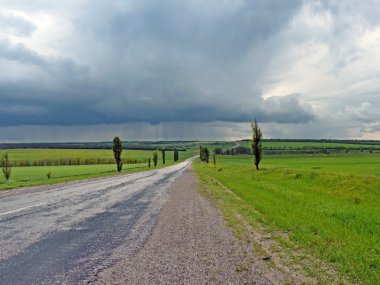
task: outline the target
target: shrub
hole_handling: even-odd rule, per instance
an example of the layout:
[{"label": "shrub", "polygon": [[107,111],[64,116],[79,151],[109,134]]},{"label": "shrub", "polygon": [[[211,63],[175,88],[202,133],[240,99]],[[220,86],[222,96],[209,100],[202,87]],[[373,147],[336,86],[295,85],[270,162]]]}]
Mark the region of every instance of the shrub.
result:
[{"label": "shrub", "polygon": [[175,149],[174,152],[174,162],[178,161],[179,159],[179,153],[177,149]]},{"label": "shrub", "polygon": [[11,176],[11,164],[9,158],[8,153],[5,153],[2,157],[1,163],[2,169],[3,174],[6,181],[10,181],[9,180]]},{"label": "shrub", "polygon": [[163,164],[165,164],[166,158],[166,152],[164,148],[161,149],[162,156],[162,160]]},{"label": "shrub", "polygon": [[158,159],[158,155],[157,151],[158,150],[154,151],[153,155],[153,159],[154,167],[158,166],[157,165]]}]

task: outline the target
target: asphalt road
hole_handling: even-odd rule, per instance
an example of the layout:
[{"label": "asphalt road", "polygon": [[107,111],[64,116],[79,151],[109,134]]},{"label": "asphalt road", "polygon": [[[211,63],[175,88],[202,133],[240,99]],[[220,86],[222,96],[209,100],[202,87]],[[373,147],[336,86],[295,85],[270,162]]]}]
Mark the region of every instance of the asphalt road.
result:
[{"label": "asphalt road", "polygon": [[65,184],[43,191],[33,191],[13,190],[0,197],[0,284],[88,284],[95,280],[101,271],[136,251],[144,244],[157,220],[160,210],[168,198],[168,189],[175,179],[192,163],[188,160],[179,164],[158,170]]}]

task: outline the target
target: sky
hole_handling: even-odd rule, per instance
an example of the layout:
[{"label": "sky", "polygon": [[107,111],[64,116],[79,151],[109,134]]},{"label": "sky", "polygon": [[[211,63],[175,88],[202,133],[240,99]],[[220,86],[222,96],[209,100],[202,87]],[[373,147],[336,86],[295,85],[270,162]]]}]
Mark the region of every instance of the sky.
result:
[{"label": "sky", "polygon": [[250,121],[257,119],[266,138],[297,138],[380,139],[380,0],[311,1],[293,0],[185,0],[68,0],[62,1],[40,0],[0,0],[0,142],[110,141],[117,134],[125,140],[231,140],[250,137]]}]

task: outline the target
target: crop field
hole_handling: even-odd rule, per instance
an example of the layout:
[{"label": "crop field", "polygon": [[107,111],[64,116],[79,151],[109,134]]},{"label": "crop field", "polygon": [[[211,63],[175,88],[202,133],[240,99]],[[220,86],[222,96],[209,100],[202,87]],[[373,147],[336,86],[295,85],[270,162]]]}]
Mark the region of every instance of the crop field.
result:
[{"label": "crop field", "polygon": [[[116,164],[94,164],[92,165],[72,165],[42,166],[12,167],[12,175],[10,181],[6,182],[2,175],[0,177],[0,190],[29,186],[49,184],[87,178],[91,178],[116,174]],[[76,149],[12,149],[8,150],[0,150],[0,155],[6,152],[8,153],[11,161],[22,161],[51,160],[72,158],[87,159],[108,158],[113,160],[113,155],[112,150],[98,150]],[[149,170],[148,166],[145,161],[148,157],[152,157],[153,151],[137,150],[123,150],[123,158],[132,158],[138,161],[144,161],[144,163],[123,164],[123,173],[129,173],[138,171]],[[172,151],[166,151],[166,166],[174,164]],[[179,152],[180,162],[188,158],[193,155],[191,151]],[[158,151],[158,167],[163,167],[161,153]],[[48,172],[52,173],[50,179],[47,176]],[[153,161],[151,169],[154,168]]]},{"label": "crop field", "polygon": [[[50,184],[75,180],[100,177],[119,174],[116,170],[116,166],[107,164],[103,165],[96,165],[54,166],[19,167],[13,167],[11,180],[6,183],[2,176],[0,182],[0,190],[11,189],[22,187]],[[122,173],[131,173],[137,171],[147,170],[149,168],[144,164],[134,164],[130,165],[124,165]],[[49,180],[46,174],[51,173],[51,177]]]},{"label": "crop field", "polygon": [[[9,154],[10,160],[17,165],[23,162],[28,162],[33,165],[33,162],[41,162],[42,164],[46,161],[57,161],[60,166],[59,160],[74,160],[78,159],[81,162],[76,164],[106,164],[113,163],[113,154],[112,149],[61,149],[39,148],[21,148],[19,149],[0,149],[0,156],[6,152]],[[200,145],[208,146],[210,150],[216,147],[226,148],[234,146],[236,142],[182,142],[184,143],[168,144],[161,143],[158,148],[164,147],[171,148],[178,147],[178,149],[186,149],[186,151],[179,151],[179,158],[189,158],[193,153],[197,153]],[[123,149],[122,158],[133,163],[145,163],[148,157],[152,157],[154,150],[135,150]],[[173,160],[173,150],[166,150],[166,159],[169,161]],[[135,142],[134,146],[143,148],[148,145],[145,143],[136,144]],[[99,163],[95,160],[110,160],[105,163],[101,161]],[[147,146],[152,147],[152,142]],[[160,158],[161,154],[159,150],[158,150]]]},{"label": "crop field", "polygon": [[[0,149],[0,156],[7,152],[13,165],[12,170],[12,175],[10,181],[6,182],[2,175],[0,177],[0,190],[16,188],[21,187],[47,184],[116,174],[116,168],[114,162],[112,149],[61,149],[39,148],[23,148],[17,149],[12,148],[10,149]],[[157,146],[159,150],[161,147],[187,149],[186,151],[179,151],[179,161],[182,161],[197,153],[200,145],[206,145],[210,147],[230,147],[236,144],[233,142],[159,142],[155,143],[149,142],[131,142],[131,146],[144,148]],[[153,155],[154,150],[135,150],[123,149],[122,157],[125,161],[123,169],[124,173],[147,170],[147,159]],[[174,152],[166,150],[166,166],[173,164],[174,156]],[[158,167],[163,167],[161,153],[158,149]],[[64,147],[67,145],[74,145],[78,148],[78,144],[63,144],[58,147]],[[48,173],[52,173],[49,180]],[[57,147],[54,143],[52,146]],[[153,168],[153,160],[151,163]],[[104,146],[104,143],[99,146]]]},{"label": "crop field", "polygon": [[[353,143],[333,142],[323,142],[315,141],[317,142],[301,141],[264,141],[263,144],[264,148],[276,148],[280,149],[299,148],[347,148],[351,149],[370,148],[377,149],[375,148],[380,148],[380,144]],[[249,141],[243,141],[239,143],[243,146],[249,147]]]},{"label": "crop field", "polygon": [[[50,159],[80,158],[81,160],[97,158],[106,159],[113,159],[113,154],[112,149],[45,149],[10,149],[8,150],[0,150],[0,155],[6,152],[9,154],[11,160],[14,161],[30,160],[30,161]],[[131,159],[144,160],[153,155],[153,151],[143,150],[124,150],[122,154],[122,158],[127,159]],[[167,151],[166,154],[167,160],[173,160],[173,151]],[[185,152],[180,152],[180,157],[182,153],[186,156],[189,154]]]},{"label": "crop field", "polygon": [[[262,169],[258,172],[253,171],[253,159],[249,156],[217,156],[217,165],[195,162],[195,169],[204,185],[202,193],[215,202],[231,226],[237,229],[241,217],[249,224],[267,233],[271,233],[282,247],[289,249],[288,256],[294,262],[302,262],[298,250],[326,264],[328,268],[335,268],[339,278],[349,279],[349,283],[370,284],[380,284],[380,155],[353,154],[345,156],[311,156],[295,155],[265,156],[261,164]],[[334,283],[322,272],[318,273],[317,266],[309,265],[309,272],[323,283],[329,284]],[[231,192],[226,191],[220,185],[227,187]]]}]

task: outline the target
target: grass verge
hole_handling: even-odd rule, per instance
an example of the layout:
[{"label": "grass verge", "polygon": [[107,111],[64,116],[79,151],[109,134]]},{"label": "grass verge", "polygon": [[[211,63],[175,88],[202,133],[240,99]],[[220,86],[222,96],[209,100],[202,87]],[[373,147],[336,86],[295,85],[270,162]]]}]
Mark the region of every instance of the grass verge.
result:
[{"label": "grass verge", "polygon": [[[201,193],[213,201],[221,211],[227,222],[235,231],[238,236],[244,237],[248,236],[264,254],[274,255],[273,262],[288,268],[293,271],[301,270],[306,275],[316,279],[318,284],[335,284],[344,283],[346,279],[351,284],[380,284],[380,208],[380,177],[372,175],[364,175],[363,157],[347,158],[347,175],[341,174],[345,167],[342,163],[336,172],[324,171],[316,173],[312,166],[305,162],[309,166],[298,168],[275,167],[274,161],[268,162],[267,168],[252,176],[252,160],[244,157],[220,158],[216,168],[199,162],[194,163],[195,169],[203,183]],[[321,158],[318,162],[318,167],[323,168],[329,166],[333,161]],[[354,175],[352,170],[356,167],[361,168],[360,175]],[[369,158],[366,165],[374,166]],[[371,174],[374,169],[367,169]]]}]

